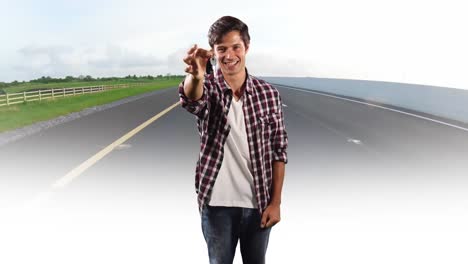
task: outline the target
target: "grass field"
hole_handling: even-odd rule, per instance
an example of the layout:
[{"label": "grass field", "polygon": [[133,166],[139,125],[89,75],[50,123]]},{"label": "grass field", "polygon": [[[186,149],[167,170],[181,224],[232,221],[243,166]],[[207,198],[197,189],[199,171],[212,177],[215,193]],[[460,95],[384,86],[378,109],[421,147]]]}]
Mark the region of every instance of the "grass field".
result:
[{"label": "grass field", "polygon": [[[9,106],[0,107],[0,132],[11,130],[35,123],[35,122],[47,120],[63,115],[82,110],[89,107],[105,104],[128,97],[152,91],[176,86],[180,83],[181,79],[176,79],[155,81],[141,86],[110,90],[98,93],[81,95],[42,101],[30,102]],[[92,85],[100,85],[105,83],[95,83]]]},{"label": "grass field", "polygon": [[58,88],[85,87],[88,86],[109,85],[120,84],[145,83],[152,83],[161,81],[165,81],[167,79],[157,80],[150,80],[140,79],[136,80],[130,79],[120,79],[122,80],[104,81],[81,81],[65,82],[44,84],[38,83],[29,83],[21,84],[4,88],[2,88],[5,93],[16,93],[31,90],[43,89]]}]

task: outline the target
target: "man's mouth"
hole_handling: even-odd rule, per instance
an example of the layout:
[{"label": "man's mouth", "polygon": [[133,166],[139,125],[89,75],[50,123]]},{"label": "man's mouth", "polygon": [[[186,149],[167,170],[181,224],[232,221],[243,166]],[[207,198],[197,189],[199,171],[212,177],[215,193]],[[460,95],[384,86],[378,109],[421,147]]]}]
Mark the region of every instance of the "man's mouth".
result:
[{"label": "man's mouth", "polygon": [[239,61],[235,61],[227,62],[225,60],[224,64],[227,66],[231,67],[236,65]]}]

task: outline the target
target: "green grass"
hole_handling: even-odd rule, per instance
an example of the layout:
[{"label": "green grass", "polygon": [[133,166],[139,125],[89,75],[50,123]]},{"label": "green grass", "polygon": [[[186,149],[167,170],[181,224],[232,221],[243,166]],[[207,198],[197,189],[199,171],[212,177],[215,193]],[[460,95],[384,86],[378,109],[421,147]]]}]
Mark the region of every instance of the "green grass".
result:
[{"label": "green grass", "polygon": [[[156,81],[144,80],[127,80],[123,80],[105,81],[77,81],[69,82],[51,83],[47,84],[35,83],[29,83],[21,84],[4,88],[2,88],[5,93],[17,93],[30,90],[42,89],[59,88],[82,87],[90,86],[109,85],[120,84],[143,83],[153,83]],[[162,81],[161,79],[157,81]]]},{"label": "green grass", "polygon": [[41,121],[48,120],[63,115],[82,110],[89,107],[105,104],[128,97],[160,89],[177,86],[180,82],[181,78],[169,80],[157,81],[140,86],[110,90],[98,93],[73,96],[62,98],[50,99],[43,101],[28,102],[16,105],[0,107],[0,132],[15,129]]}]

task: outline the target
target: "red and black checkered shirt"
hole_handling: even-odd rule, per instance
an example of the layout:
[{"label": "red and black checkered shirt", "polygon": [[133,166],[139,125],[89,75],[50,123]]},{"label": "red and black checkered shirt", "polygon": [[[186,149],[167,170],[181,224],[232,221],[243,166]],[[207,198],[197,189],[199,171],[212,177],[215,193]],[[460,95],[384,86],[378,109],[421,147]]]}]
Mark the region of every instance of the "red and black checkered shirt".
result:
[{"label": "red and black checkered shirt", "polygon": [[[264,81],[247,74],[243,97],[243,109],[250,156],[252,167],[253,180],[256,198],[260,212],[266,208],[270,200],[272,183],[272,161],[282,161],[287,163],[287,151],[288,140],[285,128],[281,98],[277,89]],[[197,101],[190,100],[184,93],[184,81],[179,86],[179,94],[182,107],[197,117],[197,124],[201,142],[199,157],[196,166],[195,185],[198,198],[199,209],[201,210],[203,205],[209,201],[210,195],[223,160],[224,145],[230,130],[227,120],[228,113],[233,96],[232,91],[227,85],[220,69],[213,74],[205,75],[203,90],[203,96]]]}]

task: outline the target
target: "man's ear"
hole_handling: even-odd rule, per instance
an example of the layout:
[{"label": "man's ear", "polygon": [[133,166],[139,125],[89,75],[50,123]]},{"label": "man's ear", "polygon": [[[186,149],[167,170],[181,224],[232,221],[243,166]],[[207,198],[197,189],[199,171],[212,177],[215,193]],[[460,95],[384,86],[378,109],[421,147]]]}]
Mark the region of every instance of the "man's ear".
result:
[{"label": "man's ear", "polygon": [[249,49],[249,46],[251,45],[248,44],[246,45],[245,46],[245,51],[246,55]]}]

